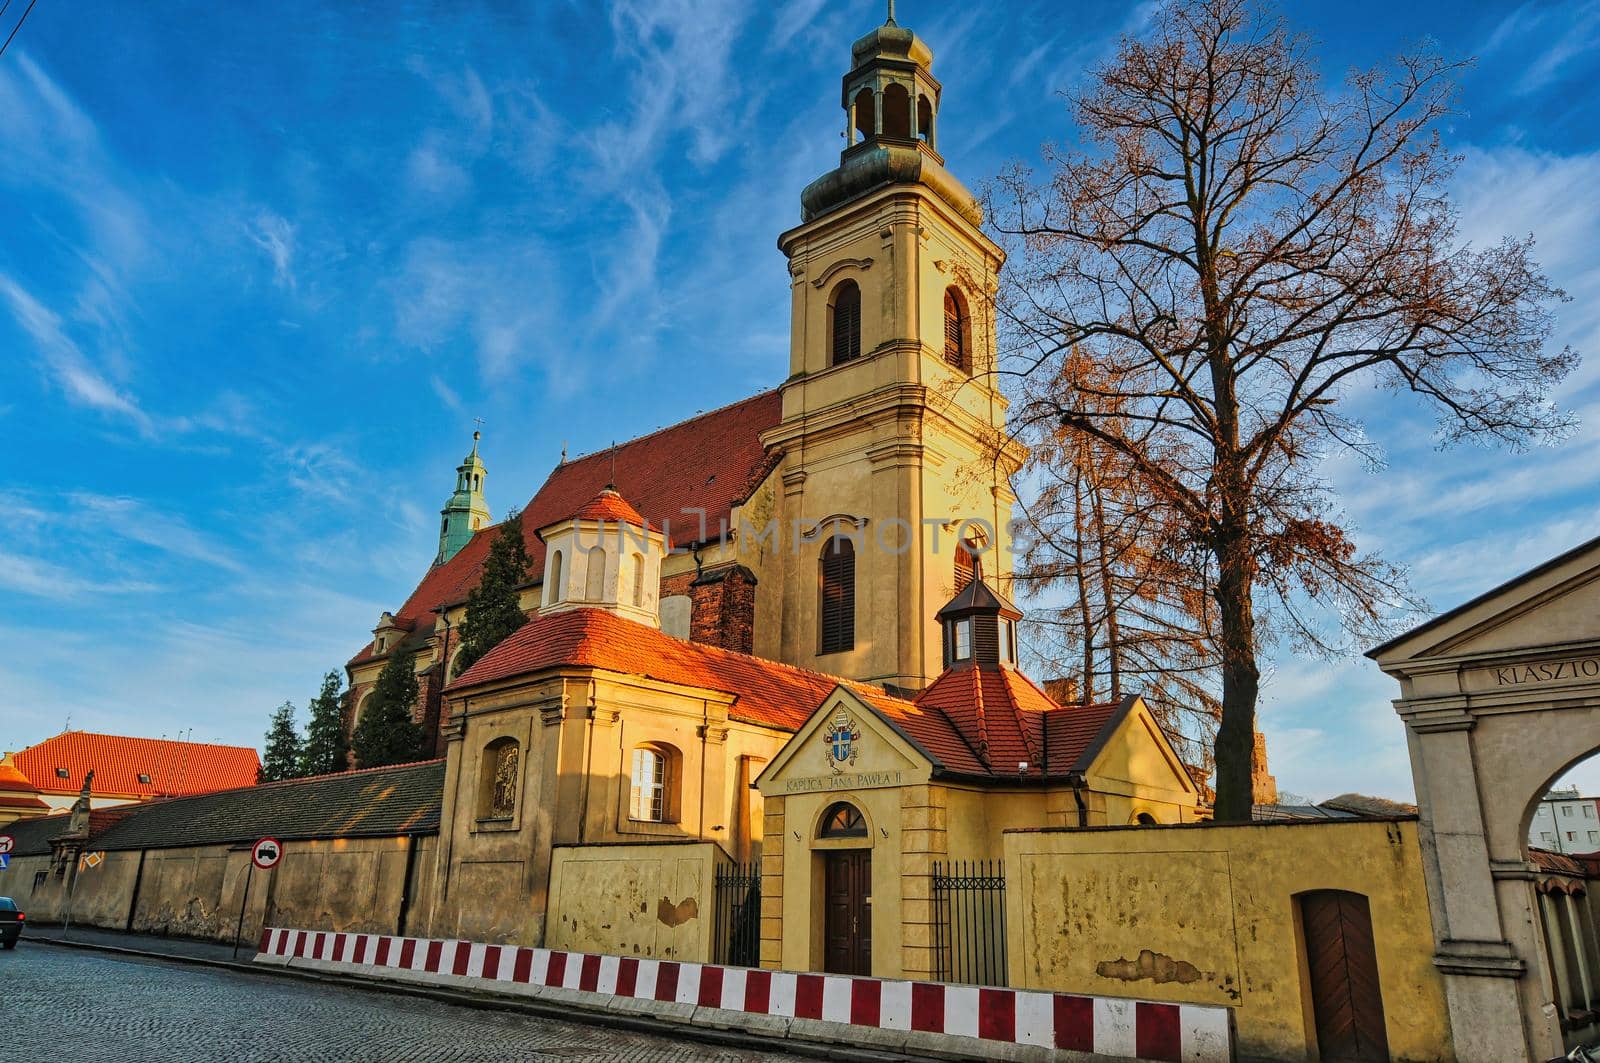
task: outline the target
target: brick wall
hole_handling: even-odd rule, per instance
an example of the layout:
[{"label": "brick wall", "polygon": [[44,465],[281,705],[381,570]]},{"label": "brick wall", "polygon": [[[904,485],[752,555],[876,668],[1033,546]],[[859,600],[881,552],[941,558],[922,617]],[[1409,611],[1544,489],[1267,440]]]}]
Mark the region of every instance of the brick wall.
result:
[{"label": "brick wall", "polygon": [[691,625],[691,641],[747,654],[752,652],[756,578],[750,570],[741,565],[737,564],[703,572],[691,582],[688,591],[692,602]]}]

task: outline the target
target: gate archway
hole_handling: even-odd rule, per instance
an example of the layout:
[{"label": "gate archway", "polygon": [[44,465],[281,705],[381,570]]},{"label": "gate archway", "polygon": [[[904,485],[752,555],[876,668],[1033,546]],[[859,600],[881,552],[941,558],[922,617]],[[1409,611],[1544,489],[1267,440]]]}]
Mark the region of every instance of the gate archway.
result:
[{"label": "gate archway", "polygon": [[1444,974],[1457,1057],[1464,1063],[1551,1058],[1565,1052],[1551,956],[1539,913],[1539,870],[1530,859],[1525,840],[1535,806],[1553,781],[1600,747],[1600,539],[1592,540],[1368,653],[1403,687],[1395,706],[1406,725],[1436,942],[1435,963]]}]

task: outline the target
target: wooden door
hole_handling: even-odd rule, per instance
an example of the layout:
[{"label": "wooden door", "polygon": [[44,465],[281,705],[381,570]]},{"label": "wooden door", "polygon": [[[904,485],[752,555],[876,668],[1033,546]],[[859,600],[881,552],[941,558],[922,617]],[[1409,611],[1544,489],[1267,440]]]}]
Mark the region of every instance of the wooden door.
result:
[{"label": "wooden door", "polygon": [[1359,894],[1332,890],[1307,893],[1301,897],[1301,911],[1320,1057],[1326,1063],[1364,1063],[1389,1059],[1374,940],[1367,898]]},{"label": "wooden door", "polygon": [[824,970],[829,973],[871,975],[871,850],[865,849],[828,851],[825,855],[825,947]]}]

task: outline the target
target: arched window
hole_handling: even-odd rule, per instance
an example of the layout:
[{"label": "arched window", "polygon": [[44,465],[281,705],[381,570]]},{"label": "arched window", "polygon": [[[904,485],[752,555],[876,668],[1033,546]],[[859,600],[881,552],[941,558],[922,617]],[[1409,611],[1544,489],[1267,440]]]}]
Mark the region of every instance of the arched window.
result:
[{"label": "arched window", "polygon": [[820,652],[824,654],[851,650],[854,646],[855,564],[854,543],[849,539],[834,535],[825,545],[821,557]]},{"label": "arched window", "polygon": [[1146,811],[1137,812],[1133,822],[1138,825],[1156,825],[1158,822],[1154,815]]},{"label": "arched window", "polygon": [[863,813],[850,802],[837,802],[829,807],[824,813],[819,827],[818,838],[863,838],[868,836],[867,824]]},{"label": "arched window", "polygon": [[855,127],[857,132],[862,140],[872,139],[876,132],[874,113],[874,94],[870,88],[863,88],[856,95],[853,108]]},{"label": "arched window", "polygon": [[563,597],[563,559],[561,551],[557,550],[551,553],[546,572],[546,605],[560,602]]},{"label": "arched window", "polygon": [[632,556],[632,562],[634,571],[633,580],[632,603],[635,607],[643,608],[644,602],[645,572],[646,565],[644,556],[636,552]]},{"label": "arched window", "polygon": [[514,738],[503,737],[490,742],[484,749],[480,773],[478,819],[510,819],[515,815],[520,774],[520,745]]},{"label": "arched window", "polygon": [[961,297],[954,288],[948,288],[944,298],[945,342],[944,347],[944,358],[947,363],[964,371],[970,367],[968,352],[968,317]]},{"label": "arched window", "polygon": [[882,129],[883,136],[887,138],[911,139],[911,109],[909,92],[902,84],[890,84],[883,90],[882,99],[883,110]]},{"label": "arched window", "polygon": [[665,746],[643,746],[633,749],[629,818],[644,822],[672,822],[675,818],[675,771],[677,758],[674,751]]},{"label": "arched window", "polygon": [[587,552],[586,559],[587,569],[586,576],[585,599],[589,601],[599,601],[603,599],[607,553],[603,548],[595,547]]},{"label": "arched window", "polygon": [[917,113],[918,117],[917,128],[919,139],[932,145],[933,113],[930,97],[923,95],[918,98]]},{"label": "arched window", "polygon": [[830,331],[831,335],[830,364],[839,364],[859,358],[861,350],[861,295],[859,287],[854,281],[846,280],[836,288],[830,306]]}]

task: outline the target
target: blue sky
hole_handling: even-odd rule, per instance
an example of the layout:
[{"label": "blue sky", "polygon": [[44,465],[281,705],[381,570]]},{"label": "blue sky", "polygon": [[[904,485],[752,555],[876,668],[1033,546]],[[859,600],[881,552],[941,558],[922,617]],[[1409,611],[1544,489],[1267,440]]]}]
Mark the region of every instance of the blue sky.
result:
[{"label": "blue sky", "polygon": [[[837,162],[839,81],[853,40],[883,18],[872,0],[618,0],[614,3],[150,5],[42,0],[0,65],[0,601],[0,748],[16,748],[72,727],[255,744],[282,699],[304,706],[323,670],[343,665],[383,610],[402,601],[435,550],[437,516],[477,416],[484,418],[489,499],[497,514],[529,497],[567,446],[584,453],[772,386],[787,372],[787,277],[774,237],[797,222],[799,189]],[[1589,352],[1600,320],[1600,126],[1591,107],[1600,51],[1600,3],[1402,4],[1288,4],[1333,77],[1430,35],[1448,55],[1477,55],[1449,141],[1465,156],[1456,187],[1470,238],[1535,232],[1543,263],[1575,299],[1560,310],[1559,339]],[[1585,424],[1565,445],[1525,453],[1433,448],[1426,416],[1374,396],[1360,402],[1390,464],[1377,474],[1336,458],[1328,468],[1364,543],[1407,565],[1432,606],[1444,609],[1593,534],[1600,521],[1600,361],[1591,359],[1561,391]],[[972,186],[1073,132],[1059,94],[1148,17],[1149,4],[901,0],[898,18],[930,42],[945,91],[939,142],[951,169]],[[1349,788],[1403,797],[1411,790],[1392,683],[1362,659],[1331,664],[1284,655],[1274,662],[1262,713],[1281,786],[1320,798]]]}]

